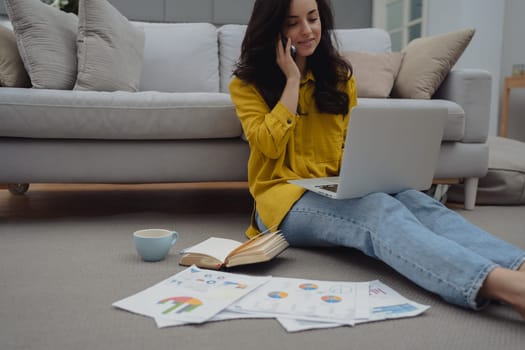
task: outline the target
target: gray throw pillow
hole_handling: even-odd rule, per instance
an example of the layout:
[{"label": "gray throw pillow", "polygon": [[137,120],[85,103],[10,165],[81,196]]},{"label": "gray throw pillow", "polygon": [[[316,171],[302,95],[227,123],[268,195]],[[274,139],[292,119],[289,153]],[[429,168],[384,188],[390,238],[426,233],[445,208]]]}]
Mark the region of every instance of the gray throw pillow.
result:
[{"label": "gray throw pillow", "polygon": [[5,0],[6,9],[13,27],[19,52],[32,84],[35,88],[58,89],[72,89],[75,83],[77,66],[76,51],[77,17],[73,14],[69,14],[43,3],[39,0]]},{"label": "gray throw pillow", "polygon": [[14,33],[9,29],[1,25],[0,26],[0,86],[11,87],[31,87],[30,81],[19,54]]},{"label": "gray throw pillow", "polygon": [[78,70],[77,80],[74,90],[116,91],[138,91],[141,73],[145,38],[143,30],[133,25],[106,0],[79,0],[79,23],[77,44]]}]

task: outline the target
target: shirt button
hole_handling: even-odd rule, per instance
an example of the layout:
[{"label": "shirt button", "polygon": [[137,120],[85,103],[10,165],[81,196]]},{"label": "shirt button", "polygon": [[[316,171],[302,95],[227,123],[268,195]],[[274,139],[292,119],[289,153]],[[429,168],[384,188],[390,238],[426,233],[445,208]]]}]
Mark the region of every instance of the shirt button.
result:
[{"label": "shirt button", "polygon": [[291,119],[287,119],[287,124],[292,124],[292,120]]}]

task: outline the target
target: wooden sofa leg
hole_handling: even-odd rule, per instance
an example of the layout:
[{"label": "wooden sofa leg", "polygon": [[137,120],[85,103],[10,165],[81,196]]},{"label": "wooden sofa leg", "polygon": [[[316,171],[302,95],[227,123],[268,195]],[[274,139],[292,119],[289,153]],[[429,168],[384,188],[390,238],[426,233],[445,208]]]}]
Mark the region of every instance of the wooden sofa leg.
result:
[{"label": "wooden sofa leg", "polygon": [[475,207],[477,192],[479,178],[473,178],[475,177],[471,178],[466,178],[464,181],[464,198],[465,196],[464,204],[464,208],[467,210],[473,210]]}]

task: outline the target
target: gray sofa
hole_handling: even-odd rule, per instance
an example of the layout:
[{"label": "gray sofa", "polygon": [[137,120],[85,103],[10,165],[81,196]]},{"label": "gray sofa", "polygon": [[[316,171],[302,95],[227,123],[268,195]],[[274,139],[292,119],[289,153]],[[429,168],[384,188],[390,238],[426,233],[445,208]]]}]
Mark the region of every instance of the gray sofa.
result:
[{"label": "gray sofa", "polygon": [[[8,184],[12,192],[23,193],[29,183],[162,183],[218,181],[245,181],[247,177],[248,144],[242,139],[242,131],[228,93],[228,84],[245,30],[244,25],[226,25],[219,27],[204,23],[134,23],[145,31],[145,50],[139,92],[110,92],[12,88],[0,87],[0,184]],[[400,100],[395,103],[430,104],[448,109],[449,116],[435,178],[440,182],[458,179],[465,182],[465,208],[474,208],[478,178],[487,174],[488,148],[485,143],[488,133],[491,76],[487,72],[478,70],[452,70],[432,100]],[[336,30],[341,50],[380,52],[390,51],[390,37],[382,30],[370,29]],[[358,103],[369,105],[391,103],[389,99],[360,98]]]}]

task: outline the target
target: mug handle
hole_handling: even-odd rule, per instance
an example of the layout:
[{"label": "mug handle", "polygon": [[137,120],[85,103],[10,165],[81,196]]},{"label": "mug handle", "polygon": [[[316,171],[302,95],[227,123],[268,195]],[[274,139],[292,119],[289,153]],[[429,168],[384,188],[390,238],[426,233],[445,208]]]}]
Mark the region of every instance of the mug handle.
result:
[{"label": "mug handle", "polygon": [[170,232],[172,233],[172,240],[170,245],[172,246],[175,245],[176,241],[178,240],[179,236],[178,232],[174,231]]}]

